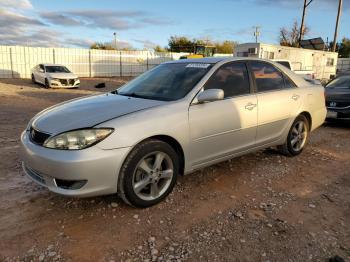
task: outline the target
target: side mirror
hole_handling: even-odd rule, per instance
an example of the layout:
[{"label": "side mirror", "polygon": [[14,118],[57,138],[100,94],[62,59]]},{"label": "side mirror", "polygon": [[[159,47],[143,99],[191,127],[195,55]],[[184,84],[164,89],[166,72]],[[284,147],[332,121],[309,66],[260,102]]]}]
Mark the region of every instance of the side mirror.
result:
[{"label": "side mirror", "polygon": [[106,86],[106,84],[104,83],[100,83],[96,85],[95,84],[95,88],[99,89],[100,88],[105,88]]},{"label": "side mirror", "polygon": [[41,69],[40,67],[39,71],[40,73],[44,73],[44,69]]},{"label": "side mirror", "polygon": [[200,93],[197,98],[198,102],[199,103],[210,102],[214,101],[221,100],[224,98],[224,91],[221,89],[207,89],[209,90],[205,90]]}]

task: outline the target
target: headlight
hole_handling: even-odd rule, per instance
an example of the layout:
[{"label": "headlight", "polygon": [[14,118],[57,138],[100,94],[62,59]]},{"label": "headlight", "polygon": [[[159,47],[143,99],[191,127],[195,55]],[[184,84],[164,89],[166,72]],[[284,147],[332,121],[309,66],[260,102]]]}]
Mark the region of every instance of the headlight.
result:
[{"label": "headlight", "polygon": [[115,130],[111,128],[91,128],[93,129],[88,129],[76,130],[63,133],[47,139],[44,143],[43,146],[48,148],[64,150],[78,150],[86,148],[91,146],[101,141],[111,134]]}]

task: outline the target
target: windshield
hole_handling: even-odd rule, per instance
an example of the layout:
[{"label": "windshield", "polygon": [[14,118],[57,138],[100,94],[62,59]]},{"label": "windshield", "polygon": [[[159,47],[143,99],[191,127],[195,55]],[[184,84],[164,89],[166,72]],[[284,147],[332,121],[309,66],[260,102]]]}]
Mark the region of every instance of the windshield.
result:
[{"label": "windshield", "polygon": [[62,66],[47,66],[45,67],[46,71],[46,72],[51,73],[70,73],[70,72],[66,67]]},{"label": "windshield", "polygon": [[331,81],[326,87],[329,88],[336,88],[349,89],[350,87],[350,76],[341,76]]},{"label": "windshield", "polygon": [[118,94],[127,96],[166,101],[171,101],[180,99],[190,92],[193,88],[209,70],[212,66],[211,64],[199,63],[169,63],[160,65],[153,69],[145,73],[128,83],[118,90]]}]

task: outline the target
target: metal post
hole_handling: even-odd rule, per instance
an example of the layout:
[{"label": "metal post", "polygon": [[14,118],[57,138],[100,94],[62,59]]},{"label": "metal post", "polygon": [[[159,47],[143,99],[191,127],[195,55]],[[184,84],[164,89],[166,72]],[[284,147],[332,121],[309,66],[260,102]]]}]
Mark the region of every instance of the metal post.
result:
[{"label": "metal post", "polygon": [[120,54],[119,58],[120,56],[120,77],[122,77],[122,53],[121,51],[119,52]]},{"label": "metal post", "polygon": [[115,32],[113,33],[114,37],[115,49],[116,51],[117,49],[117,33]]},{"label": "metal post", "polygon": [[254,37],[255,35],[255,42],[258,43],[258,38],[260,35],[260,30],[259,32],[260,26],[255,26]]},{"label": "metal post", "polygon": [[12,50],[12,48],[10,48],[10,60],[11,72],[12,78],[14,78],[13,65]]},{"label": "metal post", "polygon": [[332,50],[334,53],[336,49],[336,45],[338,30],[339,21],[341,14],[342,4],[342,0],[339,0],[338,11],[337,15],[336,24],[334,35],[334,38],[333,43]]},{"label": "metal post", "polygon": [[53,64],[55,64],[55,49],[53,49]]},{"label": "metal post", "polygon": [[89,76],[91,79],[92,75],[91,60],[91,51],[90,49],[88,55],[89,53]]},{"label": "metal post", "polygon": [[147,50],[147,68],[146,66],[148,72],[149,69],[149,54]]},{"label": "metal post", "polygon": [[25,78],[27,75],[27,70],[26,55],[26,47],[25,46],[23,47],[24,53],[24,64]]},{"label": "metal post", "polygon": [[307,3],[308,0],[304,0],[304,2],[302,18],[301,27],[300,25],[299,39],[298,44],[300,48],[300,44],[303,38],[304,30],[304,19],[305,21],[306,8],[310,5],[313,0],[309,0],[309,2]]}]

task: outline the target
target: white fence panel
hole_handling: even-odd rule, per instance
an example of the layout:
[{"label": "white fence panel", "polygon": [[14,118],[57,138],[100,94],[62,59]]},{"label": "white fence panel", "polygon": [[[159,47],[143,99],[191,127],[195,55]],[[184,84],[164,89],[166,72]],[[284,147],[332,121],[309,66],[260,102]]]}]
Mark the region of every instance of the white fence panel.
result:
[{"label": "white fence panel", "polygon": [[[14,46],[0,46],[0,78],[30,78],[32,68],[39,64],[44,63],[62,64],[68,67],[74,73],[81,77],[103,77],[126,76],[136,76],[164,62],[178,59],[182,56],[189,53],[178,53],[145,51],[125,51],[105,50],[66,48],[46,48],[36,47]],[[215,56],[228,56],[218,54]]]}]

